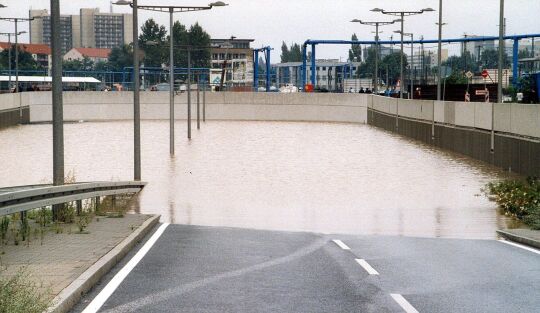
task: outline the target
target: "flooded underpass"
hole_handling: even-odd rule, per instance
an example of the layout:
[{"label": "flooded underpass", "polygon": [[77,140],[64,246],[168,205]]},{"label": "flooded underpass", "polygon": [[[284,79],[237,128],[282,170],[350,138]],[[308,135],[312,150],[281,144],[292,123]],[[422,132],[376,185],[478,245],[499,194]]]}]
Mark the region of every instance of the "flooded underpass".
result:
[{"label": "flooded underpass", "polygon": [[[169,157],[168,121],[145,121],[142,125],[142,177],[148,184],[133,207],[136,212],[162,214],[162,221],[180,224],[328,233],[393,235],[435,237],[493,239],[497,229],[508,226],[512,221],[498,213],[496,205],[488,201],[481,190],[488,182],[509,177],[507,173],[465,157],[442,151],[366,125],[329,123],[258,122],[207,122],[200,131],[194,130],[192,141],[186,139],[186,122],[177,121],[176,157]],[[65,125],[65,151],[66,173],[71,172],[78,181],[131,180],[133,176],[132,122],[71,123]],[[49,182],[52,176],[52,137],[51,124],[14,127],[0,131],[1,155],[0,186],[24,185]]]}]

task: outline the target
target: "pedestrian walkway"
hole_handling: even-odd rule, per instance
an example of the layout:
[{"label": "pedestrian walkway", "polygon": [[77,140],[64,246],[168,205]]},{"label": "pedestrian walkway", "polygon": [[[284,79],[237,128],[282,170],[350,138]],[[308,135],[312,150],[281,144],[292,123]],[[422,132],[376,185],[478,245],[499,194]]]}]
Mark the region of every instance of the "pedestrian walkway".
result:
[{"label": "pedestrian walkway", "polygon": [[94,218],[87,228],[85,234],[78,234],[76,225],[64,225],[60,234],[51,231],[44,235],[43,241],[32,233],[29,245],[25,241],[16,246],[11,242],[7,245],[0,246],[0,251],[4,252],[0,257],[1,265],[7,268],[4,274],[14,273],[21,267],[26,267],[35,280],[51,293],[51,300],[93,264],[121,242],[132,233],[148,219],[150,215],[127,215],[122,218],[110,218],[102,217]]}]

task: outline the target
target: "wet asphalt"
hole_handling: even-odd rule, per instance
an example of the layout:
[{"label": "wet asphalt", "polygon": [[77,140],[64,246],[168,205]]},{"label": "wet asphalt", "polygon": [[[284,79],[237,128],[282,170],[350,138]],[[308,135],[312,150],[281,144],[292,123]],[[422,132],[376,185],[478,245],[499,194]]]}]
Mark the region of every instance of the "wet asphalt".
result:
[{"label": "wet asphalt", "polygon": [[[151,249],[110,297],[99,312],[407,312],[390,294],[400,294],[417,312],[538,312],[540,307],[540,255],[493,240],[473,240],[372,236],[328,235],[308,233],[278,232],[228,228],[170,225]],[[80,313],[138,250],[144,241],[120,263],[71,311]],[[355,259],[364,259],[379,275],[371,275]],[[340,240],[351,250],[345,250],[334,242],[335,238]]]}]

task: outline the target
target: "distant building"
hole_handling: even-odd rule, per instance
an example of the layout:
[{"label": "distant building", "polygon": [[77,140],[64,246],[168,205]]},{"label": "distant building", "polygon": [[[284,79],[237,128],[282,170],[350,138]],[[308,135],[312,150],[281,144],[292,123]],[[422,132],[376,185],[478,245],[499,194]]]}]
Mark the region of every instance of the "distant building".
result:
[{"label": "distant building", "polygon": [[[361,63],[359,62],[341,62],[338,60],[316,60],[315,77],[316,78],[315,87],[317,87],[331,91],[342,91],[344,79],[356,77],[357,71]],[[302,87],[302,62],[290,62],[286,63],[272,64],[272,72],[275,72],[276,84],[278,87],[289,84],[292,84],[298,87]],[[311,82],[311,73],[312,73],[310,64],[308,61],[306,82]]]},{"label": "distant building", "polygon": [[[489,41],[477,41],[465,42],[461,44],[462,53],[463,52],[467,51],[468,52],[472,55],[474,59],[478,60],[481,56],[483,51],[486,50],[491,50],[495,49],[495,41],[491,40]],[[478,38],[483,36],[471,35],[466,35],[462,38]]]},{"label": "distant building", "polygon": [[64,61],[70,61],[77,60],[82,61],[86,57],[96,63],[99,62],[106,62],[112,50],[110,49],[86,48],[73,48],[63,56]]},{"label": "distant building", "polygon": [[[51,58],[51,50],[48,45],[41,44],[37,44],[19,43],[18,45],[20,49],[31,54],[33,59],[43,68],[48,69],[52,61]],[[10,44],[7,42],[0,42],[0,52],[10,48]],[[12,42],[11,45],[15,45]]]},{"label": "distant building", "polygon": [[[62,53],[66,53],[73,48],[106,48],[110,49],[124,44],[128,44],[133,41],[132,28],[132,14],[101,13],[98,9],[81,9],[79,15],[62,15],[60,28],[62,47]],[[30,17],[41,17],[30,21],[30,39],[31,43],[51,45],[51,29],[50,16],[47,10],[29,10]]]},{"label": "distant building", "polygon": [[210,83],[214,85],[219,85],[221,78],[223,63],[227,60],[226,72],[224,81],[228,84],[245,86],[253,84],[253,62],[253,51],[250,46],[254,39],[211,39],[211,46],[216,47],[211,49],[211,63],[212,73],[210,79]]}]

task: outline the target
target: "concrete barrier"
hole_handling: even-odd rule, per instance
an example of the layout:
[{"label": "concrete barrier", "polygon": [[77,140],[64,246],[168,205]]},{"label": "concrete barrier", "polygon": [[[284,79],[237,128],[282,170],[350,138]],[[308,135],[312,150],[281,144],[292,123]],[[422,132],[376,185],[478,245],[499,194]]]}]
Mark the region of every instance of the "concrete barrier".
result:
[{"label": "concrete barrier", "polygon": [[403,100],[377,96],[373,96],[372,103],[369,107],[377,111],[391,115],[396,115],[396,103],[398,107],[399,116],[426,122],[431,124],[433,117],[432,113],[433,107],[435,110],[435,122],[440,124],[491,131],[492,127],[492,106],[495,106],[495,131],[508,134],[519,136],[531,137],[540,139],[540,105],[532,105],[512,103],[496,104],[486,103],[451,102],[416,100]]},{"label": "concrete barrier", "polygon": [[[207,105],[206,110],[208,120],[256,120],[289,121],[342,122],[366,123],[369,95],[361,94],[317,94],[295,93],[290,94],[274,93],[218,93],[206,92]],[[64,117],[66,121],[87,120],[85,121],[129,120],[133,119],[133,96],[131,92],[64,92]],[[147,120],[169,119],[169,92],[141,92],[141,118]],[[52,118],[51,92],[35,92],[33,93],[23,93],[24,97],[23,102],[30,107],[30,122],[50,122]],[[175,102],[175,119],[187,119],[187,94],[176,95]],[[192,92],[192,117],[196,117],[196,92]],[[0,95],[0,101],[13,105],[14,100],[12,96]]]}]

